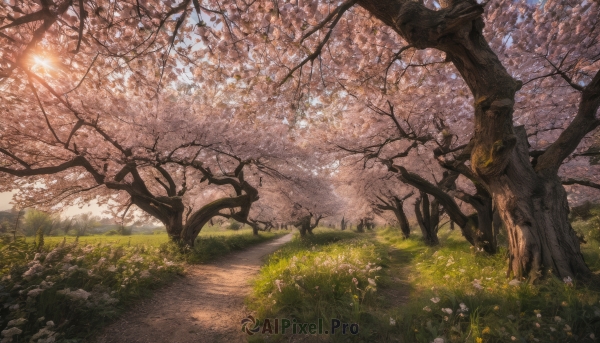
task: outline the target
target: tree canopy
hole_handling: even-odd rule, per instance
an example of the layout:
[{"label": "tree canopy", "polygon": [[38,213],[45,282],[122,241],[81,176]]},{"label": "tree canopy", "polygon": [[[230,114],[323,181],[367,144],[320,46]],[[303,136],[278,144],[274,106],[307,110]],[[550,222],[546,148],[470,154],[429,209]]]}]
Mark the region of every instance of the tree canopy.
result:
[{"label": "tree canopy", "polygon": [[549,271],[563,277],[587,276],[589,271],[580,252],[579,241],[568,220],[569,203],[597,198],[599,186],[597,167],[600,94],[600,4],[588,1],[501,1],[447,0],[443,1],[373,0],[322,1],[159,0],[46,0],[19,2],[10,0],[0,4],[0,190],[19,189],[18,204],[46,208],[98,199],[124,216],[132,204],[164,224],[172,238],[191,245],[204,224],[214,216],[226,216],[259,228],[269,223],[322,218],[361,220],[377,215],[405,226],[404,202],[409,203],[424,234],[435,244],[441,217],[456,223],[467,240],[479,249],[495,253],[495,231],[500,223],[508,230],[511,275],[534,278]]}]

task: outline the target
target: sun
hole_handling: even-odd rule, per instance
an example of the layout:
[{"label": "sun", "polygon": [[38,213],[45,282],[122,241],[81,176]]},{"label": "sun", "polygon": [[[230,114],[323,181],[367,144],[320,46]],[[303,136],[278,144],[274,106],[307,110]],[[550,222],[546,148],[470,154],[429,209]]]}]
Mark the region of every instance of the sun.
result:
[{"label": "sun", "polygon": [[46,58],[38,56],[33,56],[34,66],[38,66],[45,69],[49,69],[51,68],[51,64],[49,60]]}]

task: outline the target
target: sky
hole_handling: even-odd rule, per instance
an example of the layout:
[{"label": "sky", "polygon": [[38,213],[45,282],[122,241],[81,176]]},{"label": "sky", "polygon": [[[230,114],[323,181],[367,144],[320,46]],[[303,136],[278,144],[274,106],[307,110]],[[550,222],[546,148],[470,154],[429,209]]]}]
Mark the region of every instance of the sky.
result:
[{"label": "sky", "polygon": [[[101,217],[107,215],[102,215],[106,208],[98,205],[95,201],[82,208],[75,206],[71,206],[67,207],[62,211],[62,215],[66,216],[71,217],[75,215],[84,213],[91,212],[95,215]],[[12,209],[12,206],[10,203],[13,193],[11,192],[0,192],[0,211]]]}]

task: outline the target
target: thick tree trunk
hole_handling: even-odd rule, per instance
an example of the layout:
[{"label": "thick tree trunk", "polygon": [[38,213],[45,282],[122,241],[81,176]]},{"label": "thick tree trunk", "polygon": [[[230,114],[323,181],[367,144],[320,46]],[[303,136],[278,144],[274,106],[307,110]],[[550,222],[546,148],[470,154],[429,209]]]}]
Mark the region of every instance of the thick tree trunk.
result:
[{"label": "thick tree trunk", "polygon": [[492,198],[482,198],[482,204],[481,208],[477,211],[478,219],[478,233],[480,236],[479,238],[482,243],[482,247],[487,253],[491,254],[495,254],[497,251],[497,238],[496,233],[493,226],[493,213]]},{"label": "thick tree trunk", "polygon": [[542,272],[550,269],[561,277],[590,274],[580,252],[579,242],[568,221],[568,206],[565,192],[556,175],[558,167],[571,148],[579,143],[575,136],[587,132],[588,126],[596,125],[594,117],[600,97],[596,88],[593,92],[583,92],[583,100],[589,100],[595,107],[591,113],[584,114],[582,125],[570,126],[559,139],[563,144],[554,145],[547,151],[556,152],[556,156],[547,155],[547,160],[540,158],[540,162],[549,162],[551,169],[535,168],[543,173],[536,173],[530,163],[526,137],[520,138],[520,147],[515,148],[517,141],[513,126],[513,110],[515,93],[523,84],[510,76],[488,44],[482,33],[484,25],[482,18],[483,7],[472,0],[453,0],[445,3],[446,8],[436,11],[429,10],[421,3],[408,0],[358,0],[359,4],[392,28],[410,44],[419,49],[436,48],[446,53],[447,60],[453,63],[469,87],[474,97],[475,119],[471,167],[488,185],[508,232],[510,248],[510,273],[518,277],[528,276],[533,280]]},{"label": "thick tree trunk", "polygon": [[432,223],[430,219],[430,211],[429,200],[427,194],[421,192],[421,197],[415,201],[415,213],[419,227],[420,227],[425,244],[431,246],[439,245],[439,240],[437,236],[437,232],[436,228],[432,227]]},{"label": "thick tree trunk", "polygon": [[[389,164],[387,168],[391,171],[398,173],[399,180],[416,188],[422,193],[426,193],[431,195],[443,206],[445,211],[451,219],[458,224],[465,239],[470,243],[475,246],[477,245],[476,227],[476,223],[463,214],[460,208],[453,198],[453,197],[449,195],[447,189],[443,189],[435,185],[416,174],[409,172],[402,166]],[[442,183],[448,183],[445,181],[453,181],[452,178],[456,179],[458,177],[458,173],[446,176],[449,180],[442,180]]]},{"label": "thick tree trunk", "polygon": [[542,273],[550,271],[562,277],[589,276],[589,269],[583,260],[578,239],[568,220],[569,209],[566,192],[556,174],[538,175],[529,164],[527,139],[524,127],[517,128],[518,143],[512,157],[516,162],[509,164],[506,169],[506,176],[499,178],[491,178],[488,182],[494,195],[494,201],[508,233],[509,249],[509,267],[508,274],[518,277],[528,277],[534,280]]},{"label": "thick tree trunk", "polygon": [[183,213],[179,216],[176,214],[168,218],[168,222],[164,223],[168,235],[171,241],[180,243],[181,239],[181,235],[184,227],[182,221]]},{"label": "thick tree trunk", "polygon": [[299,231],[301,237],[305,237],[307,233],[313,234],[312,233],[310,229],[311,224],[310,223],[311,217],[312,216],[308,215],[301,218],[296,222],[292,224],[292,225],[297,227]]},{"label": "thick tree trunk", "polygon": [[[247,213],[246,208],[247,210],[254,200],[251,195],[247,194],[232,198],[223,198],[212,202],[206,205],[191,215],[181,233],[181,243],[188,246],[194,246],[194,242],[204,225],[208,223],[210,219],[220,214],[220,210],[230,209],[238,207],[242,209],[240,212]],[[230,217],[244,223],[248,218],[242,218],[235,214]]]},{"label": "thick tree trunk", "polygon": [[496,241],[500,231],[503,226],[502,220],[498,210],[495,207],[493,210],[493,223],[492,221],[493,231],[494,237],[496,237]]},{"label": "thick tree trunk", "polygon": [[364,219],[360,219],[360,221],[358,225],[357,226],[357,232],[362,233],[364,233]]},{"label": "thick tree trunk", "polygon": [[493,226],[493,212],[492,199],[487,190],[483,189],[482,187],[476,186],[477,192],[474,196],[457,190],[449,192],[454,196],[464,201],[472,206],[476,210],[475,214],[469,216],[469,220],[477,223],[477,227],[475,233],[475,245],[478,249],[482,249],[488,253],[493,254],[497,252],[497,243],[496,232]]},{"label": "thick tree trunk", "polygon": [[410,227],[407,216],[406,215],[403,208],[403,204],[401,202],[394,212],[394,213],[399,223],[403,238],[409,238],[410,234]]}]

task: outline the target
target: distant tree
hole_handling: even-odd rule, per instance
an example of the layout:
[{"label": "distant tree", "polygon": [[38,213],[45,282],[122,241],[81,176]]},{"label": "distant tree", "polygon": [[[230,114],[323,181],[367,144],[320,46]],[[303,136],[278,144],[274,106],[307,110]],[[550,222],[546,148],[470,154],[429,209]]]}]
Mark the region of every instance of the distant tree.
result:
[{"label": "distant tree", "polygon": [[73,228],[75,231],[77,236],[85,236],[88,231],[99,226],[99,218],[93,215],[89,212],[85,213],[73,217]]},{"label": "distant tree", "polygon": [[50,214],[50,213],[33,209],[30,209],[25,212],[23,224],[22,229],[23,233],[27,236],[31,236],[36,235],[39,230],[45,235],[49,235],[60,226],[61,221],[59,216],[55,214]]}]

